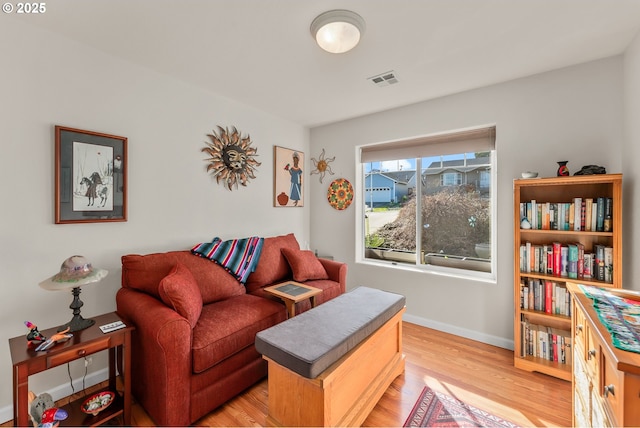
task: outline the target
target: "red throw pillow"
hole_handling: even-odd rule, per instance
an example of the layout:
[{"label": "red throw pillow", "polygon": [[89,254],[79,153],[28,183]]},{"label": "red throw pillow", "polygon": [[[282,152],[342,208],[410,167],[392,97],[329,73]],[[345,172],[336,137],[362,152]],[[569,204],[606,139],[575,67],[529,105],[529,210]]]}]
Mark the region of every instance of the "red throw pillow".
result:
[{"label": "red throw pillow", "polygon": [[182,263],[177,263],[167,276],[162,279],[159,285],[159,293],[163,302],[188,320],[192,328],[194,328],[201,314],[203,303],[201,293],[195,280],[191,272]]},{"label": "red throw pillow", "polygon": [[287,248],[282,248],[282,252],[289,264],[293,272],[293,278],[295,281],[302,282],[309,280],[329,279],[326,271],[321,263],[312,251],[306,250],[295,250]]}]

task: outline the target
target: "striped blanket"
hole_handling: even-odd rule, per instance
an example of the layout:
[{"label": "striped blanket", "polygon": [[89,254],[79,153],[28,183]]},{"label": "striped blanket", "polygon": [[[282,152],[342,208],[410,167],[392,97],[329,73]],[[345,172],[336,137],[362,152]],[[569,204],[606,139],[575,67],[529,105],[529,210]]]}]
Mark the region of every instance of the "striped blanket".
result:
[{"label": "striped blanket", "polygon": [[244,284],[251,273],[255,271],[261,252],[264,241],[264,238],[259,237],[253,237],[223,241],[219,238],[215,237],[212,242],[196,244],[191,250],[192,253],[201,257],[209,259],[224,268],[240,282]]}]

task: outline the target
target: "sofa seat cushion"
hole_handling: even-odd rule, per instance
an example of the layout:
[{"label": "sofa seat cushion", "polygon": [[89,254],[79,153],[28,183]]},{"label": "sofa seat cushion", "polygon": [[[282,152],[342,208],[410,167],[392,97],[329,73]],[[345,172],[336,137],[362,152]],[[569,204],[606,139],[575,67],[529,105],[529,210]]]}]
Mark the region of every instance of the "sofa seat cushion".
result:
[{"label": "sofa seat cushion", "polygon": [[191,272],[200,290],[203,303],[206,304],[222,300],[245,293],[246,291],[242,284],[220,266],[207,259],[194,255],[189,250],[141,255],[128,255],[122,256],[122,287],[139,290],[160,299],[159,286],[162,279],[169,274],[176,264],[180,263]]},{"label": "sofa seat cushion", "polygon": [[247,347],[254,345],[255,337],[258,332],[270,327],[286,319],[286,311],[283,305],[273,301],[252,295],[244,294],[204,306],[199,319],[193,331],[193,373],[200,373],[210,368]]},{"label": "sofa seat cushion", "polygon": [[248,292],[251,292],[259,288],[269,285],[275,284],[287,278],[291,278],[291,269],[286,259],[281,250],[284,248],[290,248],[298,251],[300,248],[294,234],[290,234],[265,238],[264,241],[259,261],[255,271],[249,276],[245,285]]}]

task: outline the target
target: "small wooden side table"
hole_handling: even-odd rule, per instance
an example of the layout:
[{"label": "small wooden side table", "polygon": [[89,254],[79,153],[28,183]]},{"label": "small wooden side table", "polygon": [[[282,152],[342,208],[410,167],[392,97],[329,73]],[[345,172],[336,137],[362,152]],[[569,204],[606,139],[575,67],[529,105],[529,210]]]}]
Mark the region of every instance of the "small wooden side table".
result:
[{"label": "small wooden side table", "polygon": [[315,308],[316,302],[315,296],[323,292],[321,289],[293,281],[289,281],[264,288],[265,291],[283,300],[287,309],[290,318],[295,317],[295,304],[300,301],[307,299],[310,299],[311,306]]},{"label": "small wooden side table", "polygon": [[[32,375],[104,350],[109,350],[109,381],[108,390],[116,393],[116,397],[110,406],[95,416],[82,412],[81,407],[83,399],[72,402],[62,407],[68,414],[68,418],[60,422],[62,426],[97,426],[122,414],[124,426],[129,426],[131,419],[131,333],[135,327],[130,326],[108,333],[102,333],[99,326],[122,320],[114,312],[94,317],[95,325],[73,333],[73,337],[66,342],[60,343],[45,351],[36,352],[34,348],[28,348],[25,335],[9,339],[13,368],[13,426],[32,426],[28,410],[28,377]],[[123,390],[121,395],[116,389],[116,364],[123,376]],[[50,337],[58,331],[55,327],[40,332],[46,337]]]}]

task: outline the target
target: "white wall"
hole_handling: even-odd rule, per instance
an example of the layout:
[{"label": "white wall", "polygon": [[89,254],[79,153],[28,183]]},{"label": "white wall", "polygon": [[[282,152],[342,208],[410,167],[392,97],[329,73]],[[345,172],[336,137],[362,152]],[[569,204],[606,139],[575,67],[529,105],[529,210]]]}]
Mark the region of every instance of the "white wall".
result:
[{"label": "white wall", "polygon": [[[309,152],[309,133],[307,129],[89,48],[14,20],[3,19],[0,27],[1,79],[0,125],[1,169],[0,271],[2,275],[0,293],[0,421],[11,419],[12,375],[8,338],[28,333],[23,321],[29,320],[46,329],[71,320],[71,293],[44,291],[37,284],[58,271],[63,260],[74,254],[83,254],[95,265],[109,270],[108,278],[98,284],[82,288],[83,315],[87,317],[115,310],[115,294],[120,285],[120,258],[122,254],[184,249],[217,236],[228,238],[255,235],[266,236],[294,232],[302,245],[309,240],[309,208],[273,208],[273,146],[278,145]],[[129,219],[122,223],[54,225],[54,125],[61,125],[128,137],[129,195]],[[233,126],[250,135],[261,165],[250,185],[229,192],[206,173],[206,154],[200,152],[215,125]],[[62,367],[31,378],[30,387],[37,393],[68,383],[66,368]],[[85,366],[80,362],[70,367],[74,378],[81,377]],[[95,361],[89,369],[105,368]]]},{"label": "white wall", "polygon": [[623,213],[625,220],[625,239],[623,243],[624,270],[623,279],[626,288],[633,288],[640,291],[640,264],[638,260],[640,253],[640,227],[637,223],[640,206],[640,173],[638,163],[640,159],[640,102],[640,32],[627,50],[624,57],[624,140],[622,161],[624,176],[623,192],[624,196]]},{"label": "white wall", "polygon": [[622,126],[622,57],[615,57],[500,84],[439,99],[312,129],[311,143],[314,153],[324,148],[329,156],[335,156],[336,177],[344,177],[354,183],[355,145],[402,139],[439,132],[495,123],[497,127],[497,251],[497,284],[355,263],[355,232],[357,211],[353,205],[345,211],[335,211],[324,201],[327,183],[312,182],[311,238],[313,245],[349,263],[348,287],[365,285],[405,294],[407,301],[407,320],[506,347],[513,347],[513,204],[512,181],[523,171],[538,171],[541,176],[556,176],[557,160],[568,160],[571,173],[588,164],[604,165],[610,173],[621,172]]}]

